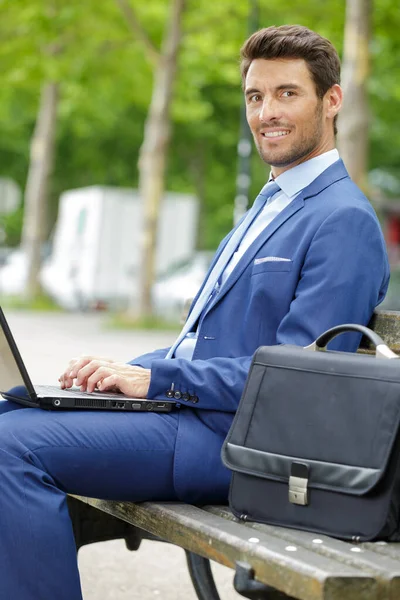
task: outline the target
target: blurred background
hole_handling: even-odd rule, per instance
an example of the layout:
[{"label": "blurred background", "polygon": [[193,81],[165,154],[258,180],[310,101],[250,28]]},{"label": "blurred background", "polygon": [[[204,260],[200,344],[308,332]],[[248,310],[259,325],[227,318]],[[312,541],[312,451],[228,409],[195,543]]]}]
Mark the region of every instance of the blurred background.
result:
[{"label": "blurred background", "polygon": [[[338,147],[350,173],[372,201],[384,229],[392,267],[392,280],[384,308],[400,310],[400,8],[395,0],[212,0],[0,0],[0,297],[33,380],[52,384],[71,356],[82,351],[127,360],[143,352],[172,343],[176,333],[155,331],[136,332],[103,330],[103,310],[115,325],[151,328],[177,327],[187,299],[194,297],[218,243],[257,195],[269,173],[254,150],[245,121],[239,70],[239,49],[249,34],[261,27],[289,23],[303,24],[331,39],[343,59],[342,83],[347,97],[339,121]],[[194,599],[182,551],[154,541],[137,553],[128,554],[122,541],[84,547],[79,556],[85,599]],[[226,600],[240,597],[232,589],[232,574],[216,566],[218,586]],[[35,312],[31,309],[64,311],[53,314]]]},{"label": "blurred background", "polygon": [[186,299],[194,297],[218,243],[247,208],[267,179],[268,171],[253,148],[244,117],[239,65],[239,49],[250,33],[261,27],[289,23],[304,24],[332,40],[343,60],[342,81],[346,98],[339,122],[338,147],[350,173],[375,206],[384,229],[392,267],[392,281],[384,308],[400,310],[400,91],[399,66],[400,44],[400,11],[396,0],[307,0],[300,3],[292,0],[102,0],[0,0],[0,59],[2,83],[0,90],[0,302],[8,306],[76,311],[109,310],[124,323],[131,321],[150,327],[179,322]]}]

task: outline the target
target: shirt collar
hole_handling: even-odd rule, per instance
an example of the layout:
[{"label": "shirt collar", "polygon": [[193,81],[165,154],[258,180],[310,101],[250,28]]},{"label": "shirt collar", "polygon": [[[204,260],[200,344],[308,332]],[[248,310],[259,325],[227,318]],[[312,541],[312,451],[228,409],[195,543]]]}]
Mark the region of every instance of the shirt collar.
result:
[{"label": "shirt collar", "polygon": [[[287,197],[292,198],[309,185],[324,171],[339,159],[339,154],[336,148],[315,157],[288,170],[278,176],[275,180]],[[273,180],[272,173],[270,173],[269,181]]]}]

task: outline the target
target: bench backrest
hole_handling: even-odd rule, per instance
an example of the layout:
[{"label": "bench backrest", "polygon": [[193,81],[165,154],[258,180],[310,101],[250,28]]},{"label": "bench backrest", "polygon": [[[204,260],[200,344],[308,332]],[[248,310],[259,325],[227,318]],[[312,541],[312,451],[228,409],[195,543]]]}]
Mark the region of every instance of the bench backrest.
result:
[{"label": "bench backrest", "polygon": [[[375,331],[394,352],[400,354],[400,312],[394,311],[390,311],[376,310],[368,326]],[[374,352],[367,340],[363,338],[360,345],[361,351]]]}]

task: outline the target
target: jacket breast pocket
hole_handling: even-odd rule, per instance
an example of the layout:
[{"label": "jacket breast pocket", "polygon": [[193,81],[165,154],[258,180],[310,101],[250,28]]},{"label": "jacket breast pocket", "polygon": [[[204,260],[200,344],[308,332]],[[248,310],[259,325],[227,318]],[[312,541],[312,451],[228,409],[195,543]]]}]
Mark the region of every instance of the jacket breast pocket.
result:
[{"label": "jacket breast pocket", "polygon": [[251,276],[267,272],[288,272],[292,270],[293,266],[293,262],[290,260],[269,260],[263,261],[259,259],[255,259],[261,262],[253,263],[252,271]]}]

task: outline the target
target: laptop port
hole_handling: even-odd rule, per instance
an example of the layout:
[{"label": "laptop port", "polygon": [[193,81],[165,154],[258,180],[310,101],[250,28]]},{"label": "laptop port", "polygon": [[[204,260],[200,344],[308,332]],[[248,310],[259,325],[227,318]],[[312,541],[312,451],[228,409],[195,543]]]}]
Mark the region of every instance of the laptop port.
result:
[{"label": "laptop port", "polygon": [[125,408],[125,402],[117,401],[112,401],[111,403],[111,407],[113,408],[117,408],[121,409]]}]

